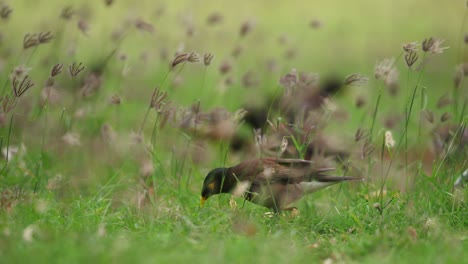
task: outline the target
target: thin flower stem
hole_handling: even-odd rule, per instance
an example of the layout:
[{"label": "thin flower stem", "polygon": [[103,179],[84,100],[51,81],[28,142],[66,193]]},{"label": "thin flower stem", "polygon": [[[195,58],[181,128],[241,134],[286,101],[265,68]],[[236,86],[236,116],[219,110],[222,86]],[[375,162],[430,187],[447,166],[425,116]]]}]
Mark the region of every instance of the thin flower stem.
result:
[{"label": "thin flower stem", "polygon": [[[6,155],[6,161],[3,167],[0,172],[0,175],[3,175],[6,169],[9,162],[9,151],[10,139],[12,128],[14,114],[12,111],[9,124],[9,126],[7,138]],[[3,143],[3,140],[2,141]]]}]

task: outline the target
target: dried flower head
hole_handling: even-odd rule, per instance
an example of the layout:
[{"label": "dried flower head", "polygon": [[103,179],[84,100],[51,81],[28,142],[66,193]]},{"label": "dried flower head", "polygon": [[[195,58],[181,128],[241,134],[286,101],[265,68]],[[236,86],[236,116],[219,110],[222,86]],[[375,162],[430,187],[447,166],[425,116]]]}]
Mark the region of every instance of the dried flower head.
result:
[{"label": "dried flower head", "polygon": [[267,139],[264,134],[263,134],[261,129],[254,129],[255,143],[257,149],[259,153],[261,153],[263,148],[265,147],[267,143]]},{"label": "dried flower head", "polygon": [[371,155],[374,150],[375,152],[375,146],[369,140],[365,140],[367,141],[363,144],[361,151],[361,158],[364,159],[370,156],[370,153]]},{"label": "dried flower head", "polygon": [[17,79],[21,79],[25,77],[24,76],[28,75],[31,69],[32,68],[27,67],[24,65],[19,65],[21,66],[17,66],[13,71],[10,77],[10,79],[13,79],[15,76]]},{"label": "dried flower head", "polygon": [[437,108],[442,108],[453,103],[453,100],[449,98],[450,97],[446,94],[439,98],[439,99],[437,103]]},{"label": "dried flower head", "polygon": [[395,145],[395,141],[394,139],[391,131],[386,131],[385,134],[385,146],[388,148],[393,148]]},{"label": "dried flower head", "polygon": [[186,34],[188,37],[192,37],[194,36],[196,32],[195,30],[195,26],[191,23],[187,25],[186,28]]},{"label": "dried flower head", "polygon": [[230,62],[226,60],[224,61],[223,61],[219,67],[219,70],[221,74],[225,74],[229,72],[230,71],[232,67]]},{"label": "dried flower head", "polygon": [[243,46],[239,44],[240,45],[238,45],[233,49],[231,53],[232,57],[236,58],[240,56],[243,50]]},{"label": "dried flower head", "polygon": [[280,148],[280,152],[279,155],[282,155],[286,150],[288,146],[288,142],[287,137],[283,137]]},{"label": "dried flower head", "polygon": [[80,136],[78,133],[68,132],[62,136],[62,139],[67,145],[72,146],[79,146],[81,145]]},{"label": "dried flower head", "polygon": [[54,37],[52,33],[53,32],[47,31],[49,32],[41,32],[39,33],[37,38],[38,42],[38,44],[42,44],[50,42]]},{"label": "dried flower head", "polygon": [[187,53],[184,53],[177,55],[172,62],[172,67],[174,67],[181,63],[186,62],[188,60],[189,54]]},{"label": "dried flower head", "polygon": [[467,75],[468,77],[468,63],[463,63],[458,66],[457,67],[455,72],[454,81],[455,88],[459,88],[462,84],[462,82]]},{"label": "dried flower head", "polygon": [[278,62],[274,59],[268,59],[266,62],[266,67],[268,71],[268,72],[273,73],[277,73],[279,71],[279,67]]},{"label": "dried flower head", "polygon": [[416,52],[411,50],[412,51],[407,52],[405,56],[405,61],[407,66],[411,68],[414,63],[418,60],[418,56]]},{"label": "dried flower head", "polygon": [[363,107],[366,103],[366,99],[362,96],[360,96],[356,98],[355,106],[358,108],[359,108]]},{"label": "dried flower head", "polygon": [[118,59],[121,61],[125,61],[129,58],[128,57],[126,53],[121,53],[118,55]]},{"label": "dried flower head", "polygon": [[89,27],[89,25],[87,21],[83,19],[79,19],[81,20],[78,20],[77,25],[78,29],[86,36],[88,35]]},{"label": "dried flower head", "polygon": [[419,43],[417,42],[412,42],[404,44],[403,45],[402,47],[405,52],[409,53],[413,52],[417,52],[417,48],[419,45]]},{"label": "dried flower head", "polygon": [[117,95],[113,95],[110,100],[110,103],[116,105],[120,105],[121,103],[121,98]]},{"label": "dried flower head", "polygon": [[48,84],[46,84],[46,86],[42,89],[40,99],[39,101],[41,106],[44,106],[48,104],[53,104],[57,103],[60,99],[60,94],[58,90],[52,85]]},{"label": "dried flower head", "polygon": [[297,48],[293,47],[286,49],[286,52],[285,50],[284,55],[285,59],[286,59],[290,60],[295,58],[297,54]]},{"label": "dried flower head", "polygon": [[0,102],[1,110],[4,112],[2,113],[7,113],[11,111],[16,105],[17,101],[17,97],[5,95],[5,96],[0,97]]},{"label": "dried flower head", "polygon": [[434,115],[432,111],[428,110],[423,110],[421,114],[422,114],[427,121],[432,124],[434,121]]},{"label": "dried flower head", "polygon": [[395,60],[394,58],[389,58],[391,59],[385,59],[379,62],[375,65],[374,71],[374,75],[376,79],[385,79],[392,69],[393,69]]},{"label": "dried flower head", "polygon": [[310,27],[314,29],[318,29],[322,27],[323,25],[322,21],[321,21],[317,19],[313,19],[310,23]]},{"label": "dried flower head", "polygon": [[221,13],[218,13],[217,12],[210,14],[207,18],[207,24],[211,25],[215,25],[221,23],[223,19],[223,17]]},{"label": "dried flower head", "polygon": [[91,72],[91,73],[85,76],[82,88],[81,88],[80,92],[83,97],[88,97],[92,95],[96,92],[98,91],[101,86],[102,82],[102,75],[99,75],[101,74],[95,72]]},{"label": "dried flower head", "polygon": [[280,78],[279,83],[286,91],[290,91],[295,88],[298,82],[297,70],[296,69],[292,69],[290,72]]},{"label": "dried flower head", "polygon": [[387,75],[386,77],[385,75],[384,83],[387,88],[388,88],[391,95],[395,95],[398,93],[399,89],[399,73],[397,69],[398,68],[393,67]]},{"label": "dried flower head", "polygon": [[200,61],[200,57],[197,53],[193,52],[191,53],[190,53],[187,59],[188,62],[192,63],[196,63]]},{"label": "dried flower head", "polygon": [[150,33],[154,32],[154,26],[140,18],[135,21],[135,27],[140,30],[143,31],[150,32]]},{"label": "dried flower head", "polygon": [[104,0],[105,5],[107,6],[111,6],[112,5],[114,1],[112,0]]},{"label": "dried flower head", "polygon": [[7,5],[6,4],[2,4],[2,6],[0,8],[0,17],[5,20],[9,18],[10,14],[12,13],[12,9]]},{"label": "dried flower head", "polygon": [[254,87],[258,85],[259,81],[257,76],[253,71],[249,70],[243,75],[242,80],[243,85],[248,88]]},{"label": "dried flower head", "polygon": [[25,35],[23,39],[23,48],[26,49],[36,46],[39,44],[36,34],[29,34],[29,33]]},{"label": "dried flower head", "polygon": [[240,30],[240,35],[241,37],[245,37],[253,28],[255,24],[254,22],[250,20],[251,21],[247,21],[243,23],[242,24]]},{"label": "dried flower head", "polygon": [[205,53],[204,56],[204,64],[205,66],[209,66],[210,65],[212,60],[214,57],[214,55],[210,53]]},{"label": "dried flower head", "polygon": [[28,75],[26,75],[21,81],[21,83],[16,77],[13,77],[12,84],[13,92],[16,98],[17,97],[18,98],[23,94],[29,89],[35,85],[31,80],[30,80]]},{"label": "dried flower head", "polygon": [[72,65],[68,66],[68,70],[69,70],[71,76],[74,77],[80,73],[81,71],[85,69],[85,65],[84,67],[81,62],[78,65],[74,62]]},{"label": "dried flower head", "polygon": [[248,112],[247,110],[240,108],[242,109],[238,109],[234,114],[232,120],[233,118],[233,121],[237,123],[244,119],[244,118],[247,114]]},{"label": "dried flower head", "polygon": [[442,114],[440,120],[442,122],[444,122],[448,120],[452,117],[450,113],[446,112]]},{"label": "dried flower head", "polygon": [[46,80],[45,85],[45,87],[53,87],[55,83],[54,79],[51,77],[50,77]]},{"label": "dried flower head", "polygon": [[77,65],[78,64],[74,63],[71,65],[69,65],[69,72],[72,77],[74,77],[78,75],[79,73],[85,69],[85,65],[84,67],[81,62]]},{"label": "dried flower head", "polygon": [[437,54],[444,53],[442,52],[450,47],[442,47],[442,46],[445,41],[445,40],[437,38],[430,37],[429,39],[425,39],[422,44],[422,49],[424,52],[428,52],[432,54]]},{"label": "dried flower head", "polygon": [[368,137],[369,133],[366,129],[358,128],[355,134],[355,142],[361,141],[360,140]]},{"label": "dried flower head", "polygon": [[167,92],[163,91],[162,92],[158,86],[154,91],[152,95],[150,103],[150,107],[155,109],[158,112],[160,112],[165,103],[166,102],[164,102],[168,95]]},{"label": "dried flower head", "polygon": [[51,77],[54,77],[61,73],[63,66],[63,64],[58,64],[54,65],[54,66],[51,71]]},{"label": "dried flower head", "polygon": [[359,86],[364,85],[368,83],[368,79],[366,76],[359,74],[355,73],[355,74],[348,75],[344,81],[344,85],[357,86]]},{"label": "dried flower head", "polygon": [[73,8],[71,6],[67,6],[63,8],[61,12],[60,17],[65,20],[70,20],[74,14]]}]

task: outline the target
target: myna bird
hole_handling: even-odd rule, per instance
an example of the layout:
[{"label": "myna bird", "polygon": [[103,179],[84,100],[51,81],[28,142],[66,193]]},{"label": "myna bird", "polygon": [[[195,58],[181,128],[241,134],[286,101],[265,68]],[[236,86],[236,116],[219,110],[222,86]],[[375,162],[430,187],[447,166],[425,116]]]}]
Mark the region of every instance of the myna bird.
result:
[{"label": "myna bird", "polygon": [[345,177],[325,175],[326,172],[334,170],[333,168],[315,168],[313,162],[307,160],[295,159],[267,158],[249,160],[245,161],[233,167],[213,169],[205,178],[202,191],[200,204],[203,205],[208,198],[213,195],[223,193],[230,193],[236,195],[242,195],[247,200],[256,204],[264,206],[271,209],[276,212],[289,208],[290,205],[301,198],[305,195],[335,184],[347,181],[359,181],[364,179],[356,177]]}]

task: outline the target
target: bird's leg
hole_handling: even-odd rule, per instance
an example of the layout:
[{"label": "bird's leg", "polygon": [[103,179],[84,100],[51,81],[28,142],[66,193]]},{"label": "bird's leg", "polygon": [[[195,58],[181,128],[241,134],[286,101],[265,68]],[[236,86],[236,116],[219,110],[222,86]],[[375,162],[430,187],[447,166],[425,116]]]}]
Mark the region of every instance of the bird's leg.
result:
[{"label": "bird's leg", "polygon": [[283,211],[287,211],[289,212],[289,216],[292,218],[294,218],[298,216],[299,214],[299,209],[298,211],[297,207],[290,207],[282,209]]}]

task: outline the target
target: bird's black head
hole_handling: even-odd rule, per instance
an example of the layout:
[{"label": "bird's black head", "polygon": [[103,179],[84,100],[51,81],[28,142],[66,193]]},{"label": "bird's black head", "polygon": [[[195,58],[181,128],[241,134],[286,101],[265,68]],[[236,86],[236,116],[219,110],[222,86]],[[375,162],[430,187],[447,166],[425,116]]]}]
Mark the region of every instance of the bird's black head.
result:
[{"label": "bird's black head", "polygon": [[201,196],[200,205],[203,205],[208,198],[213,195],[218,194],[222,192],[226,189],[224,185],[225,183],[225,177],[227,172],[227,168],[216,168],[209,172],[207,176],[205,178],[202,189]]}]

